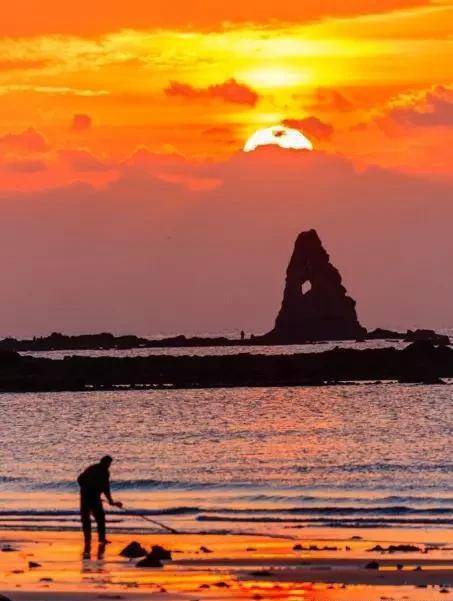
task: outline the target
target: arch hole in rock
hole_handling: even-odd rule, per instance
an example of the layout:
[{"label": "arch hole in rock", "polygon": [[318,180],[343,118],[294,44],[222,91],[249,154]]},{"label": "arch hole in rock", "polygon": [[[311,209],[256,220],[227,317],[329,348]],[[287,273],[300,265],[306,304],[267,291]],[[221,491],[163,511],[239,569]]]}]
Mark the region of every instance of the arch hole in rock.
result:
[{"label": "arch hole in rock", "polygon": [[301,287],[302,295],[304,295],[312,289],[312,285],[310,281],[309,280],[305,280],[307,281],[303,282]]}]

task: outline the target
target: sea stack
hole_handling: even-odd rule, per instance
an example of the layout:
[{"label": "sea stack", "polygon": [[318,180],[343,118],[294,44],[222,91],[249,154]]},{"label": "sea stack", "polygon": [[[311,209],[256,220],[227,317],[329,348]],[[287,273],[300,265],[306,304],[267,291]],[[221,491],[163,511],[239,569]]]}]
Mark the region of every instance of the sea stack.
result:
[{"label": "sea stack", "polygon": [[360,324],[357,317],[354,300],[346,294],[339,271],[331,264],[328,253],[326,252],[316,231],[312,229],[298,235],[286,274],[286,281],[282,305],[276,320],[274,329],[263,337],[271,342],[285,344],[324,340],[353,340],[363,338],[367,332]]}]

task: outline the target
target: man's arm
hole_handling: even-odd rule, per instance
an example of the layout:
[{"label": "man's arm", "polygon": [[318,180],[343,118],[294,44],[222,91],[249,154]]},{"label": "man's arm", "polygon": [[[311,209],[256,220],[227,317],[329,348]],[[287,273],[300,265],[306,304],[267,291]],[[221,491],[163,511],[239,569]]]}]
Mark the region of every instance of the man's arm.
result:
[{"label": "man's arm", "polygon": [[110,477],[108,471],[105,479],[105,483],[104,488],[102,492],[103,492],[108,502],[111,506],[115,506],[119,508],[122,508],[122,503],[120,502],[115,502],[112,497],[111,495],[110,486]]}]

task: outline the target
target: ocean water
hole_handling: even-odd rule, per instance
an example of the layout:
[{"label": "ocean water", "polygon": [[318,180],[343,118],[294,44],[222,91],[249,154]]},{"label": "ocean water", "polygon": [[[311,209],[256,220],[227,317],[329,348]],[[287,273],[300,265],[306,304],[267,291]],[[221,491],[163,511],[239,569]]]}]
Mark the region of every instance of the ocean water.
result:
[{"label": "ocean water", "polygon": [[14,394],[1,394],[2,440],[0,447],[0,528],[78,528],[76,476],[84,467],[109,452],[115,459],[111,471],[114,496],[125,503],[126,512],[113,511],[109,517],[111,529],[153,531],[155,526],[132,513],[139,513],[183,530],[286,532],[308,525],[338,526],[405,526],[415,528],[451,527],[453,523],[453,387],[388,384],[312,388],[253,388],[189,390]]},{"label": "ocean water", "polygon": [[353,348],[359,350],[374,348],[386,348],[393,347],[399,349],[405,348],[409,343],[400,340],[368,340],[363,342],[347,341],[329,341],[295,345],[276,345],[266,346],[262,345],[252,346],[248,345],[193,347],[176,347],[117,349],[62,350],[44,351],[31,351],[20,353],[24,355],[54,359],[59,359],[73,355],[99,357],[103,356],[126,357],[140,357],[152,355],[193,356],[213,356],[232,355],[243,353],[271,355],[278,354],[286,355],[300,353],[323,352],[337,347],[344,348]]}]

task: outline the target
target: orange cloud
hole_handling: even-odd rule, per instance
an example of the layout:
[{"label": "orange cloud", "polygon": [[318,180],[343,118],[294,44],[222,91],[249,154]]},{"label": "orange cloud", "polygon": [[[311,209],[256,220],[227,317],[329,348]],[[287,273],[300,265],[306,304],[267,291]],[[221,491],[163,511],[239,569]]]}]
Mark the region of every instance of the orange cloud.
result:
[{"label": "orange cloud", "polygon": [[76,172],[102,172],[111,170],[113,167],[105,163],[87,151],[83,150],[61,150],[58,155]]},{"label": "orange cloud", "polygon": [[353,110],[353,105],[344,95],[335,89],[322,88],[315,90],[311,106],[315,110],[328,111],[347,112]]},{"label": "orange cloud", "polygon": [[386,116],[390,119],[399,124],[404,126],[419,127],[453,126],[453,88],[442,86],[437,86],[434,88],[424,92],[409,100],[406,106],[397,106],[389,110]]},{"label": "orange cloud", "polygon": [[14,59],[6,59],[0,60],[0,72],[14,71],[21,70],[28,70],[41,69],[46,67],[50,65],[53,61],[45,59],[24,59],[16,58]]},{"label": "orange cloud", "polygon": [[85,131],[91,129],[92,125],[92,120],[90,116],[85,114],[75,114],[72,120],[71,129],[76,132]]},{"label": "orange cloud", "polygon": [[32,159],[28,160],[20,160],[8,162],[0,166],[3,169],[15,173],[23,173],[21,174],[30,173],[37,173],[43,171],[47,169],[47,165],[43,161]]},{"label": "orange cloud", "polygon": [[277,20],[297,23],[311,21],[333,16],[346,16],[366,14],[427,5],[427,0],[344,0],[340,2],[336,0],[305,0],[302,6],[299,0],[282,0],[276,5],[268,0],[232,0],[228,3],[217,0],[205,0],[201,6],[181,0],[170,2],[166,0],[130,0],[126,3],[99,0],[95,3],[90,0],[80,0],[76,3],[62,3],[58,0],[15,0],[14,2],[4,3],[0,25],[0,35],[9,36],[23,35],[27,36],[42,33],[98,34],[104,32],[127,28],[148,29],[154,27],[217,28],[227,22],[234,23],[244,22],[265,23]]},{"label": "orange cloud", "polygon": [[42,134],[33,128],[30,128],[20,133],[10,133],[0,137],[0,149],[7,151],[22,151],[36,153],[46,152],[49,148],[47,141]]},{"label": "orange cloud", "polygon": [[283,120],[283,124],[288,127],[300,130],[310,138],[314,138],[317,140],[325,140],[330,138],[334,131],[333,126],[320,120],[315,115],[300,119],[291,119],[291,118]]},{"label": "orange cloud", "polygon": [[192,99],[218,99],[231,103],[255,106],[259,99],[258,95],[253,89],[246,85],[238,82],[233,78],[219,84],[213,84],[205,88],[197,88],[189,84],[176,81],[171,81],[169,85],[164,91],[167,96],[177,96]]}]

